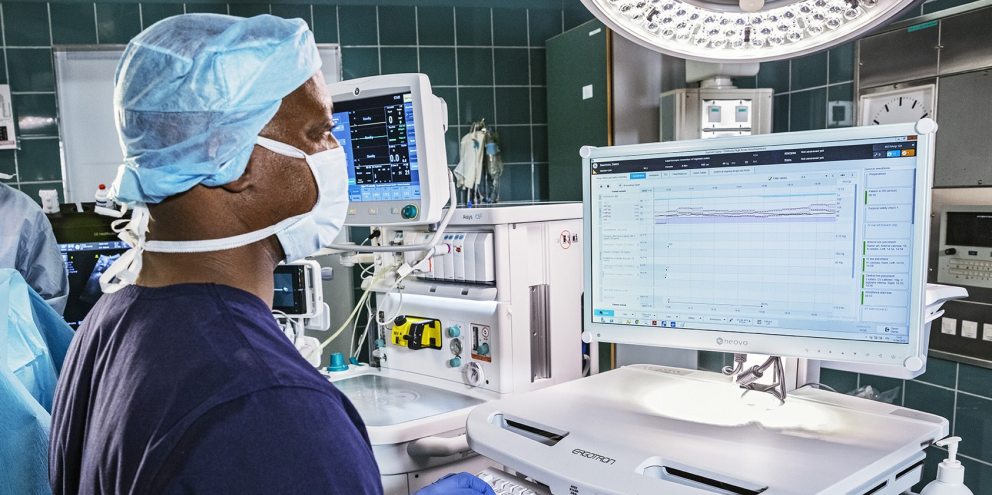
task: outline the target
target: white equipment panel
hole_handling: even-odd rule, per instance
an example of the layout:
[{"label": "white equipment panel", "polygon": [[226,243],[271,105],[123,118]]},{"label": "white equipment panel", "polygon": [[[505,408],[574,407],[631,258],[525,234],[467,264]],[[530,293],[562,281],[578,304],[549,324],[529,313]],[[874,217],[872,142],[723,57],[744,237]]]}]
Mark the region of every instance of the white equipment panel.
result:
[{"label": "white equipment panel", "polygon": [[548,486],[553,495],[626,495],[637,494],[698,495],[756,494],[769,495],[897,495],[920,481],[925,448],[949,433],[949,422],[945,418],[886,404],[809,388],[793,391],[783,406],[770,408],[741,401],[739,388],[724,375],[648,365],[626,367],[554,387],[479,406],[470,414],[467,426],[470,446],[476,451]]}]

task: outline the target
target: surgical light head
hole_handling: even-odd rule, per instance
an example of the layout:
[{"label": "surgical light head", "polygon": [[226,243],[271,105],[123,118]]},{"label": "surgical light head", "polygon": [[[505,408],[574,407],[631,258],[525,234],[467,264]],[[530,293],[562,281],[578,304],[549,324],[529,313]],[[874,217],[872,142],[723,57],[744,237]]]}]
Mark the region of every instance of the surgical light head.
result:
[{"label": "surgical light head", "polygon": [[301,19],[288,20],[268,15],[247,18],[210,14],[188,14],[162,20],[141,33],[129,43],[116,71],[114,98],[115,118],[125,159],[111,188],[111,196],[119,202],[159,203],[166,198],[186,191],[198,184],[217,186],[232,182],[243,174],[259,133],[279,109],[281,100],[308,80],[320,69],[321,61],[311,32]]}]

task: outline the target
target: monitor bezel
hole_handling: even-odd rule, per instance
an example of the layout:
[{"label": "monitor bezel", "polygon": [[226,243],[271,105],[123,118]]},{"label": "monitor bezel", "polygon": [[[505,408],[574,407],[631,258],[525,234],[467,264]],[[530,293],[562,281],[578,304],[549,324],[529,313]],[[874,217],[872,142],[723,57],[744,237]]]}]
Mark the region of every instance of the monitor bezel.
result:
[{"label": "monitor bezel", "polygon": [[[906,376],[906,370],[925,364],[928,345],[924,314],[929,243],[935,124],[928,120],[912,123],[698,140],[583,149],[584,230],[588,239],[584,244],[584,341],[603,342],[735,353],[759,354],[867,364],[890,370],[889,376]],[[910,340],[908,344],[738,332],[722,330],[630,326],[596,322],[593,315],[592,259],[595,239],[592,221],[591,164],[593,160],[608,158],[615,159],[757,147],[810,144],[817,145],[829,141],[849,141],[917,135],[917,160],[913,239],[912,276],[910,319]]]},{"label": "monitor bezel", "polygon": [[[443,214],[443,208],[449,199],[447,161],[444,137],[447,120],[444,104],[432,92],[429,78],[423,74],[388,74],[344,81],[327,85],[333,103],[405,93],[412,94],[415,136],[417,141],[418,166],[420,181],[420,199],[389,200],[350,202],[344,224],[351,226],[421,225],[438,223]],[[401,213],[403,207],[412,204],[418,208],[418,217],[405,219]]]}]

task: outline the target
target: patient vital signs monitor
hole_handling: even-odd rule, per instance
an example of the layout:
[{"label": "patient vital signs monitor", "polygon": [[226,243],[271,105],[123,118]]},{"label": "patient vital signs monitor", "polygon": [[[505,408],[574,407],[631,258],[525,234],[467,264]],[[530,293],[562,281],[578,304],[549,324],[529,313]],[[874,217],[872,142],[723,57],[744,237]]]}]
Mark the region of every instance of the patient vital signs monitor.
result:
[{"label": "patient vital signs monitor", "polygon": [[584,148],[585,228],[591,239],[585,244],[587,265],[585,302],[586,336],[588,340],[783,356],[880,365],[919,370],[925,365],[926,347],[924,316],[934,123],[926,119],[920,123],[602,148]]},{"label": "patient vital signs monitor", "polygon": [[328,85],[334,107],[332,133],[344,149],[347,159],[349,208],[346,223],[350,225],[405,225],[435,223],[441,218],[443,205],[448,201],[447,161],[443,135],[447,125],[447,110],[444,101],[432,94],[428,77],[422,74],[393,74],[351,80]]}]

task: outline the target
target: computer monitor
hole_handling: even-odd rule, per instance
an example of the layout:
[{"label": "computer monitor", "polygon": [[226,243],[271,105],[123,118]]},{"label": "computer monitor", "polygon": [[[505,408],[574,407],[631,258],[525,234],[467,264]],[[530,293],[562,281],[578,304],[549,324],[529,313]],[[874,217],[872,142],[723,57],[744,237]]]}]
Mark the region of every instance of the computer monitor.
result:
[{"label": "computer monitor", "polygon": [[444,137],[447,124],[447,107],[443,100],[432,94],[428,76],[421,74],[393,74],[356,79],[328,85],[334,107],[332,133],[344,149],[347,157],[349,178],[349,209],[346,221],[347,225],[409,225],[437,223],[448,200],[448,171]]},{"label": "computer monitor", "polygon": [[585,317],[586,340],[862,363],[891,376],[910,376],[924,368],[927,348],[924,314],[934,133],[937,125],[928,119],[916,123],[639,145],[583,149],[585,225]]},{"label": "computer monitor", "polygon": [[129,249],[129,245],[119,241],[110,241],[75,243],[60,243],[59,247],[68,272],[69,288],[69,296],[63,316],[65,320],[73,329],[77,329],[87,315],[103,294],[99,281],[100,276],[125,252]]}]

